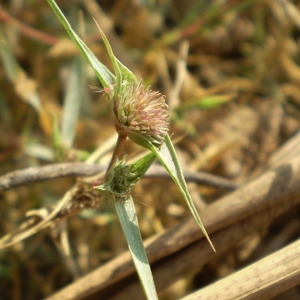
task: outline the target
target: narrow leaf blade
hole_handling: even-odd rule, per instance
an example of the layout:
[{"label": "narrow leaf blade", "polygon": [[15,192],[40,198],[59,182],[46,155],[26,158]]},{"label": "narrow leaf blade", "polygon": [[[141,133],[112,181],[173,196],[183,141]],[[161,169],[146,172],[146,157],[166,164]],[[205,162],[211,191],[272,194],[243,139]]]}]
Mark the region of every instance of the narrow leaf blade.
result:
[{"label": "narrow leaf blade", "polygon": [[65,100],[64,101],[63,113],[62,122],[62,139],[64,143],[67,147],[71,147],[75,136],[76,127],[76,123],[78,118],[80,108],[83,95],[82,75],[83,71],[82,58],[76,58],[71,67],[71,74],[68,82]]},{"label": "narrow leaf blade", "polygon": [[130,195],[126,200],[119,201],[117,200],[114,202],[117,213],[125,236],[140,280],[141,284],[148,299],[158,299],[153,278],[151,270],[146,254],[141,235],[139,230],[139,226],[133,200]]},{"label": "narrow leaf blade", "polygon": [[125,66],[120,62],[114,54],[110,44],[106,36],[98,24],[95,19],[95,22],[97,26],[102,38],[112,63],[116,77],[117,85],[123,83],[121,82],[125,80],[128,82],[135,82],[136,80],[136,76]]},{"label": "narrow leaf blade", "polygon": [[82,54],[91,66],[103,86],[106,87],[113,84],[115,80],[115,76],[110,72],[106,66],[101,63],[85,44],[76,33],[72,28],[70,24],[61,11],[54,0],[46,0],[63,26],[73,41],[75,42]]},{"label": "narrow leaf blade", "polygon": [[212,248],[215,252],[215,249],[213,245],[199,216],[190,194],[180,166],[178,161],[177,156],[169,135],[167,135],[164,143],[160,149],[157,149],[153,144],[149,145],[152,151],[160,162],[166,169],[173,180],[179,189],[190,210],[192,214],[202,231],[205,237],[206,237]]}]

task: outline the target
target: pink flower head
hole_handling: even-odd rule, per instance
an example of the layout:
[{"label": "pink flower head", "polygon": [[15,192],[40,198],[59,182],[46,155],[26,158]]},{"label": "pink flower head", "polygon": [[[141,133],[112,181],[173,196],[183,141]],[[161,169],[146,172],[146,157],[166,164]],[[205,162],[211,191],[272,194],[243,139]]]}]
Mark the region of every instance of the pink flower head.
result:
[{"label": "pink flower head", "polygon": [[113,115],[113,119],[115,127],[118,133],[125,135],[138,144],[148,148],[149,142],[158,147],[164,142],[165,137],[168,132],[168,121],[169,117],[168,106],[166,103],[165,98],[162,94],[145,87],[139,82],[130,83],[123,81],[118,91],[113,93],[111,104]]}]

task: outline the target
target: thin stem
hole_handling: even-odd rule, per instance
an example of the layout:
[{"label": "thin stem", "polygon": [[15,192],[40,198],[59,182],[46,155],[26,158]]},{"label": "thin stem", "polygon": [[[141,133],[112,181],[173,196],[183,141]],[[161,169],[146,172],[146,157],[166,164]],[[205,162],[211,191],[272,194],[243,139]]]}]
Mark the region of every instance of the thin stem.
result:
[{"label": "thin stem", "polygon": [[119,134],[115,149],[114,150],[112,157],[107,169],[104,177],[104,181],[108,180],[107,179],[108,174],[111,169],[115,163],[121,152],[123,148],[123,146],[127,138],[127,136],[122,134]]}]

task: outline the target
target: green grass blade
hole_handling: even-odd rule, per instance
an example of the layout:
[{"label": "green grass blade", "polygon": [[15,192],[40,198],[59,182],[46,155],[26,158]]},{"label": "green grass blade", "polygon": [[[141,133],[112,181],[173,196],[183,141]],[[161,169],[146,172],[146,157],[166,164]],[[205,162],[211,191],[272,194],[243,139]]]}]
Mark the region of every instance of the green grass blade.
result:
[{"label": "green grass blade", "polygon": [[[0,60],[2,60],[2,64],[4,72],[8,79],[12,82],[17,93],[22,99],[28,103],[40,114],[42,107],[41,103],[40,98],[36,90],[36,84],[34,80],[28,77],[26,73],[22,68],[15,57],[14,58],[13,52],[10,48],[6,41],[0,26]],[[26,92],[23,92],[25,85],[27,89]]]},{"label": "green grass blade", "polygon": [[111,47],[109,42],[104,33],[98,24],[95,19],[95,22],[97,26],[102,38],[107,51],[113,66],[114,71],[116,76],[116,94],[119,90],[120,86],[124,80],[128,82],[135,82],[136,78],[134,74],[116,58]]},{"label": "green grass blade", "polygon": [[115,80],[115,76],[110,72],[106,66],[101,63],[80,38],[72,28],[70,24],[61,11],[54,0],[47,0],[48,3],[61,23],[64,27],[68,34],[78,47],[82,54],[94,70],[96,75],[104,87],[114,84]]},{"label": "green grass blade", "polygon": [[122,73],[119,65],[117,60],[115,56],[108,40],[106,37],[106,36],[98,24],[94,18],[94,20],[97,26],[103,41],[107,51],[113,67],[115,73],[116,79],[116,85],[118,86],[121,84],[122,80]]},{"label": "green grass blade", "polygon": [[128,165],[121,161],[115,165],[111,172],[111,177],[109,177],[107,182],[102,185],[95,187],[101,191],[103,195],[114,203],[121,225],[139,277],[147,299],[158,299],[153,278],[144,247],[138,224],[137,216],[132,198],[130,194],[131,187],[143,176],[156,158],[153,152],[151,152],[132,164]]},{"label": "green grass blade", "polygon": [[207,96],[197,100],[189,101],[183,105],[179,108],[180,110],[185,109],[197,108],[204,109],[212,109],[217,107],[232,100],[234,97],[234,95],[232,94],[228,94],[226,95],[213,95]]},{"label": "green grass blade", "polygon": [[169,135],[167,135],[165,141],[165,142],[159,150],[153,145],[150,146],[152,151],[160,162],[166,169],[173,180],[178,187],[186,202],[193,216],[200,227],[205,237],[206,237],[212,248],[215,252],[215,249],[210,239],[200,218],[196,208],[194,204],[190,194],[180,166],[178,161],[177,156]]},{"label": "green grass blade", "polygon": [[79,112],[83,95],[83,86],[82,82],[83,74],[83,64],[82,60],[79,56],[78,58],[76,58],[71,67],[70,75],[67,86],[66,96],[64,101],[62,123],[62,140],[67,147],[71,147],[75,136],[76,128],[76,123],[78,119]]},{"label": "green grass blade", "polygon": [[141,235],[139,230],[139,226],[133,200],[131,196],[125,199],[127,200],[115,201],[115,206],[122,228],[128,244],[140,281],[146,295],[147,299],[153,300],[158,299],[153,278],[151,270],[146,254]]},{"label": "green grass blade", "polygon": [[0,30],[0,57],[2,61],[2,67],[5,73],[9,80],[13,82],[13,81],[17,80],[20,76],[24,76],[24,72],[19,65],[17,61],[14,57],[11,50],[7,44],[5,39],[1,27]]}]

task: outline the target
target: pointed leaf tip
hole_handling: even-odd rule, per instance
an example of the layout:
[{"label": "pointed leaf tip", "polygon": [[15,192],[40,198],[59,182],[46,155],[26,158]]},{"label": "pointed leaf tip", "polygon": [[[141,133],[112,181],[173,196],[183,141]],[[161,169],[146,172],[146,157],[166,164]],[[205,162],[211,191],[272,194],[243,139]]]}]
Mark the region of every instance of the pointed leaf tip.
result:
[{"label": "pointed leaf tip", "polygon": [[153,145],[149,142],[150,150],[155,154],[157,158],[160,162],[166,169],[169,174],[179,189],[193,216],[202,231],[202,232],[208,241],[213,251],[216,252],[216,251],[200,218],[191,196],[188,189],[182,170],[179,164],[177,156],[171,140],[168,134],[167,134],[165,139],[165,143],[158,149]]}]

